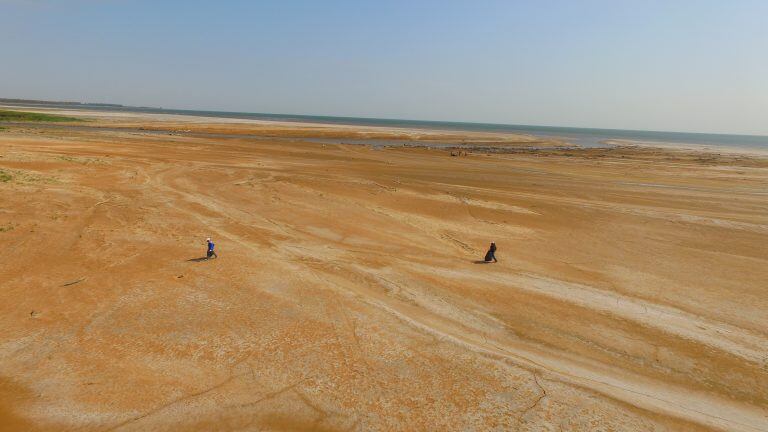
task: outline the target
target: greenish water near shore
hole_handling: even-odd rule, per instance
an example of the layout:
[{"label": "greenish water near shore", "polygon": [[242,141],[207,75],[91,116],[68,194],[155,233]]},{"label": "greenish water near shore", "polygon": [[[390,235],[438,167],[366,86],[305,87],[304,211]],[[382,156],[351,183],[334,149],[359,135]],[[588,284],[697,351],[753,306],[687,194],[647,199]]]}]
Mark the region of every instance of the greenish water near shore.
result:
[{"label": "greenish water near shore", "polygon": [[[0,110],[0,121],[11,122],[77,122],[82,120],[77,118],[64,116],[29,112],[5,110]],[[0,127],[0,131],[4,128]]]}]

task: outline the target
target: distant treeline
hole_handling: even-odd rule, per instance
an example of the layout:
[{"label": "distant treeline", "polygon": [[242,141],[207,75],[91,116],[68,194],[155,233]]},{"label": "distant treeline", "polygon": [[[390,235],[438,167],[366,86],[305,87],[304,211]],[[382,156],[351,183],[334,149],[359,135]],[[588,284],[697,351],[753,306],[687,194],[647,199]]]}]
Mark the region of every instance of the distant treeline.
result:
[{"label": "distant treeline", "polygon": [[49,105],[60,105],[83,106],[91,106],[114,107],[124,107],[123,105],[117,104],[95,103],[87,103],[67,101],[52,101],[36,100],[18,99],[0,98],[0,103],[11,104],[26,104]]}]

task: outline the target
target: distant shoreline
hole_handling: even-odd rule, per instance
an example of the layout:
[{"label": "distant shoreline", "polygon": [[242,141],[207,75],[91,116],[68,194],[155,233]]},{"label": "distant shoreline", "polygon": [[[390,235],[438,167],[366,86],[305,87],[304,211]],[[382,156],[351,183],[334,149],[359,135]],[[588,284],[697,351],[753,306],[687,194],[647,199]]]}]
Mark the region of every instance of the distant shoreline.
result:
[{"label": "distant shoreline", "polygon": [[184,110],[144,107],[135,107],[112,104],[69,102],[30,101],[14,99],[0,99],[0,107],[7,107],[39,109],[60,109],[70,111],[93,111],[138,114],[155,114],[239,120],[252,120],[272,122],[344,126],[356,126],[460,132],[475,132],[531,135],[542,139],[561,141],[575,147],[594,148],[609,147],[613,145],[628,145],[670,147],[707,151],[734,151],[738,153],[768,153],[768,136],[752,135],[651,131],[526,125],[513,125],[485,123],[432,121],[354,117],[279,114]]}]

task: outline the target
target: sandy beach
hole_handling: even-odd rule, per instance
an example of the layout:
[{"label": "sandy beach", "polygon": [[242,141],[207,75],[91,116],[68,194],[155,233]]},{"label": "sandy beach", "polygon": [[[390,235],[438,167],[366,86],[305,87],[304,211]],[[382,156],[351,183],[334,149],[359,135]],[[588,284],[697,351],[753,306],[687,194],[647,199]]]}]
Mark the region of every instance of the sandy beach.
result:
[{"label": "sandy beach", "polygon": [[[0,135],[0,431],[314,430],[319,431],[433,430],[608,431],[768,431],[768,156],[706,152],[683,148],[632,147],[561,149],[559,143],[525,135],[467,133],[82,111],[90,121],[69,125],[10,124]],[[344,145],[354,139],[406,140],[409,146]],[[499,263],[481,263],[490,240],[497,242]],[[214,238],[219,258],[205,262],[205,237]],[[464,152],[429,145],[436,142],[468,147]]]}]

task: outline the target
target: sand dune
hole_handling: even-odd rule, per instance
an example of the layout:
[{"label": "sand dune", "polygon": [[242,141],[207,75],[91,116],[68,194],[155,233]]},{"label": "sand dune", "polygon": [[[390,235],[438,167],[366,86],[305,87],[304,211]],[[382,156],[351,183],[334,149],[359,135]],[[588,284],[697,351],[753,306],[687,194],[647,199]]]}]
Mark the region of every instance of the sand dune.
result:
[{"label": "sand dune", "polygon": [[[449,149],[387,148],[304,142],[305,137],[361,137],[361,131],[335,126],[256,123],[130,115],[99,118],[80,128],[13,126],[0,133],[0,168],[10,179],[0,184],[0,312],[0,430],[608,430],[667,431],[690,430],[768,431],[768,161],[757,156],[710,155],[674,149],[628,148],[486,154],[451,157]],[[491,239],[499,244],[499,264],[477,264]],[[215,238],[220,259],[201,262],[207,235]],[[486,136],[513,148],[529,138]],[[376,130],[375,138],[402,138],[403,131]],[[190,130],[183,133],[143,133],[138,127],[158,131]],[[465,138],[435,133],[424,140]]]}]

